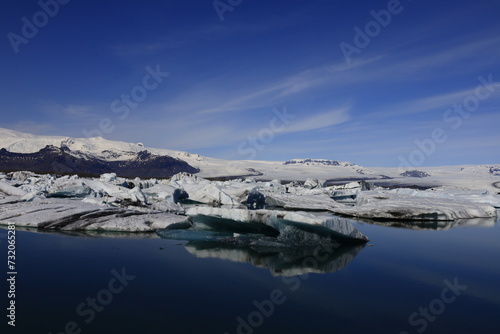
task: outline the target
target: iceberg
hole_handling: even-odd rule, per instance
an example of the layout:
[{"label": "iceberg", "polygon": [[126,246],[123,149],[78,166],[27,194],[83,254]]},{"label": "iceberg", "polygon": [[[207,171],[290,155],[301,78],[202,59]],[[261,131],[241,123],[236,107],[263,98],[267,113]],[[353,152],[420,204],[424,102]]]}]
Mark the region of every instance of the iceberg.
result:
[{"label": "iceberg", "polygon": [[27,194],[26,192],[19,188],[13,186],[1,180],[0,181],[0,192],[10,196],[23,196]]},{"label": "iceberg", "polygon": [[5,225],[13,223],[17,226],[59,230],[86,230],[132,232],[153,232],[159,229],[165,228],[170,225],[184,222],[187,217],[165,212],[144,212],[123,208],[104,207],[99,205],[76,200],[51,198],[34,202],[13,202],[8,205],[0,205],[0,224]]},{"label": "iceberg", "polygon": [[263,196],[265,196],[265,203],[270,206],[282,208],[286,209],[303,210],[328,211],[334,211],[336,208],[344,206],[343,205],[335,201],[326,194],[308,195],[280,194],[276,194],[263,192]]},{"label": "iceberg", "polygon": [[189,200],[201,203],[215,205],[238,205],[241,203],[236,199],[224,192],[223,188],[215,183],[197,176],[187,173],[180,173],[173,176],[170,181],[170,185],[177,188],[182,188],[187,193]]},{"label": "iceberg", "polygon": [[[191,207],[186,213],[197,225],[203,225],[206,217],[221,219],[221,225],[227,226],[227,221],[233,221],[238,228],[255,229],[256,227],[265,229],[270,227],[279,233],[278,239],[283,240],[288,237],[291,244],[316,244],[321,239],[333,243],[354,243],[367,242],[368,238],[361,233],[352,225],[352,221],[345,218],[335,217],[327,215],[315,215],[305,212],[293,212],[261,209],[255,210],[228,208],[198,207]],[[217,221],[212,219],[211,222],[212,226],[208,226],[207,229],[213,228]],[[262,233],[262,231],[254,232],[255,233]]]},{"label": "iceberg", "polygon": [[450,189],[446,190],[440,189],[431,189],[423,191],[415,189],[403,188],[399,188],[388,191],[389,193],[394,194],[409,196],[423,197],[430,198],[438,198],[462,201],[468,201],[476,203],[482,203],[491,205],[496,208],[500,208],[500,195],[492,194],[488,191],[482,190],[460,190]]},{"label": "iceberg", "polygon": [[496,217],[496,210],[491,204],[479,203],[457,198],[447,198],[447,196],[412,196],[407,194],[403,195],[397,192],[383,191],[378,191],[372,191],[362,192],[358,194],[355,206],[351,207],[340,207],[335,209],[336,213],[354,217],[378,219],[417,220],[450,220],[476,218]]},{"label": "iceberg", "polygon": [[52,186],[47,189],[47,197],[68,198],[83,198],[87,196],[91,193],[92,189],[88,186],[83,181],[78,179],[74,180],[70,180],[58,179]]}]

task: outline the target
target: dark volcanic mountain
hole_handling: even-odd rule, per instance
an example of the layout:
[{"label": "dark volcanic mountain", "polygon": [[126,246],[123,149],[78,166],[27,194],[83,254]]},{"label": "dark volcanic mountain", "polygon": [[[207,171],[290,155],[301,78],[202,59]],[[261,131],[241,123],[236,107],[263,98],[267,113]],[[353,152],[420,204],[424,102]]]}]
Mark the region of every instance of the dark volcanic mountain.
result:
[{"label": "dark volcanic mountain", "polygon": [[7,172],[24,170],[39,173],[64,174],[76,174],[88,176],[99,176],[100,174],[113,172],[122,177],[165,178],[176,174],[180,172],[196,173],[200,170],[193,167],[186,162],[182,160],[167,156],[154,155],[147,151],[138,152],[134,158],[127,160],[107,161],[88,154],[77,151],[72,151],[67,147],[60,148],[53,146],[47,146],[38,152],[25,154],[21,153],[13,153],[8,151],[4,148],[0,149],[0,171]]}]

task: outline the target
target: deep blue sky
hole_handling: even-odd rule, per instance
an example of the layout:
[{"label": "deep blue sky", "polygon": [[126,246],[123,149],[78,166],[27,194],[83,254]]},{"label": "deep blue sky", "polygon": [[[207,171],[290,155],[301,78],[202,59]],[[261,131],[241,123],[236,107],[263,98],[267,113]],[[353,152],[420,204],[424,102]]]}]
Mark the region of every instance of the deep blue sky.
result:
[{"label": "deep blue sky", "polygon": [[[237,159],[281,160],[306,157],[345,160],[368,166],[398,166],[404,159],[416,166],[499,163],[500,133],[500,3],[496,1],[439,1],[425,0],[383,1],[343,1],[295,0],[279,1],[231,0],[233,4],[241,3],[222,13],[222,22],[211,0],[181,1],[94,1],[70,0],[52,17],[39,13],[41,8],[37,1],[4,0],[0,5],[0,93],[1,127],[39,134],[81,137],[101,133],[108,139],[143,143],[147,146],[183,150],[215,157]],[[392,12],[389,23],[375,24],[371,12],[387,11],[388,7]],[[32,24],[35,16],[39,26],[36,34],[24,27],[23,16]],[[148,76],[148,68],[170,74],[159,78],[160,84]],[[356,26],[364,33],[368,23],[370,43],[357,35]],[[448,110],[454,105],[466,102],[470,111]],[[285,110],[293,117],[283,120],[276,117],[276,112]],[[492,83],[476,92],[481,76]],[[121,95],[135,93],[126,105]],[[341,44],[345,49],[357,47],[356,52],[342,51]],[[416,140],[425,143],[419,149]],[[144,89],[143,78],[149,90]]]}]

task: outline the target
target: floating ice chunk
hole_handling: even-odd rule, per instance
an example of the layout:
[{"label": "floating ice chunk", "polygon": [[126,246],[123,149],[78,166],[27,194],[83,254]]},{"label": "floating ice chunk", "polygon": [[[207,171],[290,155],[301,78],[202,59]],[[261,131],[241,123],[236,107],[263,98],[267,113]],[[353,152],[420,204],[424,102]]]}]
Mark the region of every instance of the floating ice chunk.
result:
[{"label": "floating ice chunk", "polygon": [[90,187],[85,184],[82,180],[75,179],[69,180],[64,179],[60,179],[55,182],[53,186],[48,189],[47,197],[70,198],[81,198],[85,197],[91,193]]},{"label": "floating ice chunk", "polygon": [[173,176],[170,180],[170,185],[177,188],[182,188],[189,195],[189,199],[193,201],[203,203],[215,205],[239,205],[239,200],[224,192],[224,187],[215,183],[191,174],[185,173],[180,173]]},{"label": "floating ice chunk", "polygon": [[85,184],[90,187],[92,191],[92,195],[99,198],[106,197],[111,197],[115,198],[119,200],[123,200],[130,199],[130,194],[128,193],[129,189],[127,188],[108,183],[103,182],[95,179],[86,179]]},{"label": "floating ice chunk", "polygon": [[220,218],[246,224],[252,224],[259,223],[273,228],[281,233],[287,226],[292,226],[311,233],[327,235],[334,238],[339,242],[354,242],[367,241],[368,239],[355,228],[348,219],[328,216],[319,216],[304,212],[293,212],[270,210],[254,210],[227,208],[201,207],[191,207],[186,213],[189,217],[206,216],[216,218]]},{"label": "floating ice chunk", "polygon": [[234,200],[237,204],[242,203],[246,201],[250,192],[255,188],[255,183],[245,183],[238,180],[231,180],[233,181],[218,182],[214,182],[215,185]]},{"label": "floating ice chunk", "polygon": [[171,185],[165,184],[157,184],[149,188],[143,189],[143,193],[146,195],[149,200],[160,201],[165,201],[174,203],[178,203],[180,200],[188,198],[188,195],[184,189],[172,187]]},{"label": "floating ice chunk", "polygon": [[148,204],[147,198],[140,188],[140,187],[137,186],[129,190],[128,191],[129,197],[132,202],[138,202],[144,204]]},{"label": "floating ice chunk", "polygon": [[33,191],[21,197],[21,200],[28,202],[33,201],[36,199],[40,198],[40,196],[38,192],[37,191]]},{"label": "floating ice chunk", "polygon": [[266,197],[265,201],[267,205],[277,207],[288,209],[311,210],[319,210],[328,211],[344,205],[333,201],[327,194],[308,195],[280,194],[263,192],[263,195]]},{"label": "floating ice chunk", "polygon": [[462,191],[451,189],[444,191],[440,189],[436,190],[426,190],[424,191],[415,189],[403,188],[397,188],[386,192],[388,193],[409,196],[436,198],[455,200],[468,201],[476,203],[480,203],[489,204],[497,208],[500,208],[500,196],[495,194],[491,194],[485,190],[474,190]]},{"label": "floating ice chunk", "polygon": [[[237,233],[227,230],[230,223],[223,218],[217,218],[221,223],[212,230],[200,229],[197,225],[198,219],[193,220],[193,229],[172,229],[158,230],[157,234],[162,238],[189,241],[185,246],[188,251],[198,257],[205,258],[217,258],[237,262],[247,262],[259,267],[268,268],[273,275],[295,276],[307,273],[319,273],[334,272],[342,268],[350,262],[364,247],[364,243],[353,245],[340,245],[337,239],[332,239],[330,234],[312,226],[302,226],[303,224],[278,220],[273,222],[280,231],[275,231],[275,235],[252,233]],[[233,225],[238,223],[233,221]]]},{"label": "floating ice chunk", "polygon": [[31,177],[38,177],[38,175],[32,172],[26,171],[17,171],[15,172],[9,173],[10,178],[14,180],[20,181],[24,181]]},{"label": "floating ice chunk", "polygon": [[170,184],[175,187],[182,187],[187,184],[195,184],[211,182],[207,180],[198,176],[189,173],[183,172],[173,175],[170,180]]},{"label": "floating ice chunk", "polygon": [[4,181],[0,180],[0,192],[10,196],[22,196],[26,195],[26,192],[21,189],[18,188],[11,185]]},{"label": "floating ice chunk", "polygon": [[265,182],[264,184],[259,185],[258,189],[261,190],[267,191],[268,192],[280,194],[281,193],[286,193],[286,187],[282,185],[280,180],[273,180],[269,182]]},{"label": "floating ice chunk", "polygon": [[95,218],[90,215],[87,219],[87,216],[82,216],[80,220],[66,226],[61,230],[97,230],[127,232],[152,232],[157,230],[166,228],[171,225],[181,223],[187,220],[185,216],[178,215],[171,213],[157,213],[151,214],[147,213],[143,214],[133,214],[125,212],[127,213],[119,214],[112,216],[106,216]]},{"label": "floating ice chunk", "polygon": [[326,182],[325,180],[314,179],[312,178],[307,178],[305,182],[304,183],[303,187],[307,189],[323,188],[325,186]]},{"label": "floating ice chunk", "polygon": [[4,224],[13,223],[20,226],[37,227],[42,228],[52,223],[56,227],[60,227],[66,224],[65,222],[74,221],[84,214],[95,212],[101,209],[94,205],[90,205],[79,201],[64,199],[58,199],[52,198],[32,203],[30,202],[20,202],[8,205],[4,205],[0,206],[0,223]]},{"label": "floating ice chunk", "polygon": [[499,195],[487,194],[482,195],[474,194],[454,194],[454,197],[459,199],[468,201],[478,203],[488,204],[496,208],[500,208],[500,197]]},{"label": "floating ice chunk", "polygon": [[117,174],[115,173],[105,173],[100,176],[100,181],[106,182],[109,183],[116,180],[117,178]]},{"label": "floating ice chunk", "polygon": [[13,223],[20,226],[60,230],[98,230],[130,232],[151,232],[185,221],[187,217],[169,213],[154,213],[144,212],[122,208],[111,208],[76,200],[53,198],[30,203],[22,202],[14,202],[0,206],[0,224],[6,224]]},{"label": "floating ice chunk", "polygon": [[358,195],[355,207],[340,207],[335,209],[335,212],[356,217],[413,220],[449,220],[488,217],[496,217],[496,210],[492,205],[478,203],[452,198],[413,196],[395,194],[390,192],[371,191],[369,192],[362,192]]},{"label": "floating ice chunk", "polygon": [[186,184],[183,186],[185,190],[189,195],[189,199],[197,202],[215,205],[239,205],[240,203],[238,199],[232,197],[226,193],[219,187],[212,183],[203,183],[201,184]]}]

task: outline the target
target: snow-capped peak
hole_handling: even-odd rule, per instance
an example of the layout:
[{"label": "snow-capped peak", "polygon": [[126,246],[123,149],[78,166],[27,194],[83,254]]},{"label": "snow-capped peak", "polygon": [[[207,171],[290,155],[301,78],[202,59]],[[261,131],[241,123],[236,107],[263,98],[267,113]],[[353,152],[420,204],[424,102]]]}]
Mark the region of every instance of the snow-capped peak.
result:
[{"label": "snow-capped peak", "polygon": [[349,162],[344,162],[335,160],[321,159],[312,159],[308,158],[306,159],[293,159],[283,162],[283,165],[292,165],[296,164],[303,165],[309,165],[313,166],[317,165],[334,166],[341,166],[345,167],[349,166],[353,166],[355,165]]}]

